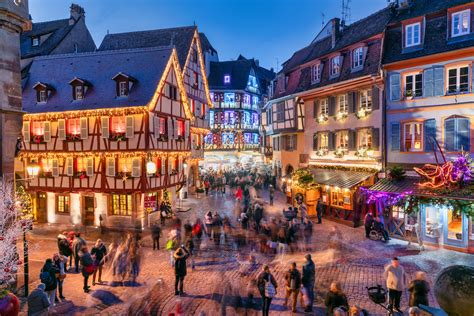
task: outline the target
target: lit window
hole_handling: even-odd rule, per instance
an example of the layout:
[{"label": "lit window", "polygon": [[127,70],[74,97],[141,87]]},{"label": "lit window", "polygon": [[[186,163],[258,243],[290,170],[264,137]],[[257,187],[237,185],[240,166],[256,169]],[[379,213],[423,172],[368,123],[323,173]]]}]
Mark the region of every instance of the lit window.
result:
[{"label": "lit window", "polygon": [[321,64],[319,63],[317,64],[312,66],[312,82],[314,83],[320,81],[321,69]]},{"label": "lit window", "polygon": [[405,151],[410,152],[417,151],[421,151],[423,147],[423,124],[421,123],[415,123],[411,122],[413,123],[405,123],[404,126],[404,139]]},{"label": "lit window", "polygon": [[341,70],[341,56],[336,56],[331,59],[331,76],[334,76],[339,74]]},{"label": "lit window", "polygon": [[250,105],[251,101],[251,96],[247,94],[244,94],[243,99],[243,104],[246,105]]},{"label": "lit window", "polygon": [[131,216],[132,214],[132,195],[130,194],[112,194],[112,209],[111,211],[112,215]]},{"label": "lit window", "polygon": [[258,96],[252,96],[252,104],[253,106],[257,106],[259,102],[259,100]]},{"label": "lit window", "polygon": [[36,36],[33,36],[31,39],[32,42],[32,46],[39,46],[40,44],[40,38]]},{"label": "lit window", "polygon": [[123,157],[118,159],[118,170],[123,173],[128,174],[132,172],[133,162],[133,158],[131,157],[126,157],[128,158]]},{"label": "lit window", "polygon": [[319,150],[327,150],[328,148],[329,140],[328,133],[320,133],[319,136]]},{"label": "lit window", "polygon": [[75,86],[74,87],[74,100],[82,100],[84,95],[84,93],[83,95],[84,89],[82,85],[77,85]]},{"label": "lit window", "polygon": [[177,120],[176,123],[177,121],[177,131],[178,137],[184,137],[185,135],[185,122],[181,120]]},{"label": "lit window", "polygon": [[345,94],[338,96],[338,104],[339,112],[342,113],[348,113],[348,108],[347,95]]},{"label": "lit window", "polygon": [[32,134],[36,136],[43,136],[44,134],[44,122],[35,121],[33,122],[32,123]]},{"label": "lit window", "polygon": [[128,83],[125,81],[120,81],[119,84],[119,97],[123,97],[128,95]]},{"label": "lit window", "polygon": [[358,147],[361,148],[371,148],[372,146],[372,130],[368,128],[363,128],[365,129],[360,129],[358,132]]},{"label": "lit window", "polygon": [[166,127],[166,123],[167,125],[166,119],[162,117],[158,117],[159,123],[159,134],[161,135],[165,135],[167,130]]},{"label": "lit window", "polygon": [[67,122],[68,126],[67,127],[68,134],[75,135],[79,135],[80,133],[80,118],[76,118],[72,119],[68,119]]},{"label": "lit window", "polygon": [[69,213],[70,207],[70,196],[68,195],[58,195],[57,198],[57,210],[56,208],[57,213]]},{"label": "lit window", "polygon": [[50,175],[51,175],[53,166],[53,159],[41,159],[41,167],[44,173]]},{"label": "lit window", "polygon": [[372,108],[372,91],[370,90],[365,90],[360,92],[360,106],[359,110],[363,110],[370,111]]},{"label": "lit window", "polygon": [[233,93],[225,93],[224,96],[224,105],[229,106],[234,106],[235,102],[235,94]]},{"label": "lit window", "polygon": [[197,72],[195,71],[193,71],[193,88],[197,89],[199,85],[199,76]]},{"label": "lit window", "polygon": [[407,25],[405,28],[405,41],[406,45],[404,46],[409,47],[419,45],[421,42],[421,38],[420,34],[421,24],[419,23],[415,23],[413,24]]},{"label": "lit window", "polygon": [[176,86],[172,85],[168,85],[167,97],[172,100],[177,100],[178,98],[178,91]]},{"label": "lit window", "polygon": [[446,151],[453,152],[465,151],[470,152],[470,119],[466,117],[452,117],[444,120],[444,146]]},{"label": "lit window", "polygon": [[123,116],[115,116],[111,118],[111,128],[112,132],[119,133],[125,133],[125,126],[126,128],[125,117]]},{"label": "lit window", "polygon": [[76,160],[75,171],[78,172],[85,172],[87,168],[87,158],[83,157],[77,157]]},{"label": "lit window", "polygon": [[419,74],[415,74],[407,75],[405,78],[405,96],[408,97],[418,97],[422,96],[423,93],[422,88],[423,86],[422,75],[420,72]]},{"label": "lit window", "polygon": [[328,109],[329,111],[328,104],[328,99],[321,99],[320,102],[320,112],[319,114],[324,116],[328,116]]},{"label": "lit window", "polygon": [[336,133],[336,142],[337,148],[341,150],[346,151],[348,150],[348,139],[349,141],[348,131],[346,130],[342,131],[340,131]]},{"label": "lit window", "polygon": [[231,79],[230,75],[224,75],[224,82],[225,84],[229,84],[231,80]]},{"label": "lit window", "polygon": [[453,13],[452,16],[452,37],[463,35],[470,33],[470,9],[459,12]]},{"label": "lit window", "polygon": [[361,47],[360,47],[353,50],[352,59],[352,66],[355,70],[356,69],[363,66],[363,55],[364,49]]},{"label": "lit window", "polygon": [[469,91],[469,67],[465,66],[466,67],[452,68],[448,70],[448,93],[451,94],[460,93],[464,93]]},{"label": "lit window", "polygon": [[251,87],[256,88],[258,87],[257,80],[255,76],[249,75],[248,86]]}]

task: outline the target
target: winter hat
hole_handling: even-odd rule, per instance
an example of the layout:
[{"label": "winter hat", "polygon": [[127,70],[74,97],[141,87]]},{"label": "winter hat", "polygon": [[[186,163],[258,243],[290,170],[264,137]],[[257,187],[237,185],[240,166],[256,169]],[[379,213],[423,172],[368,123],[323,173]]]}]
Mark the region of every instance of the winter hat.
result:
[{"label": "winter hat", "polygon": [[38,284],[37,288],[43,290],[44,291],[46,287],[47,286],[43,283],[39,283],[41,284]]}]

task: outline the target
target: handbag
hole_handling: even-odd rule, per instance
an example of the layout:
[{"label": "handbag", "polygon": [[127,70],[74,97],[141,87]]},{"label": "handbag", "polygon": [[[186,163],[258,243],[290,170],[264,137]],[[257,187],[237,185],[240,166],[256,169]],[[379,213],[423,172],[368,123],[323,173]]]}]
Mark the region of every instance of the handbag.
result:
[{"label": "handbag", "polygon": [[95,270],[95,265],[91,265],[87,266],[84,268],[86,273],[89,274],[93,274]]},{"label": "handbag", "polygon": [[272,298],[276,295],[276,290],[272,282],[265,280],[265,297]]},{"label": "handbag", "polygon": [[60,274],[59,276],[59,280],[61,280],[61,281],[65,279],[67,276],[66,274]]}]

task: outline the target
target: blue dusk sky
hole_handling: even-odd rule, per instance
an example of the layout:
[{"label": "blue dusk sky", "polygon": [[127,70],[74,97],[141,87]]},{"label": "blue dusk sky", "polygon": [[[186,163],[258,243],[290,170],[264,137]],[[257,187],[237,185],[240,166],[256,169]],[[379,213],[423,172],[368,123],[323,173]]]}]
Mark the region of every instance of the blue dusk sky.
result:
[{"label": "blue dusk sky", "polygon": [[[235,59],[240,53],[246,57],[259,59],[262,66],[275,68],[290,57],[293,52],[309,44],[321,29],[324,15],[325,22],[334,17],[342,17],[342,0],[72,0],[85,8],[86,22],[97,46],[99,46],[107,32],[115,33],[192,25],[196,23],[200,31],[205,33],[214,47],[218,52],[220,61]],[[72,1],[60,0],[30,0],[30,13],[34,22],[39,22],[69,17],[69,7]],[[351,23],[381,9],[387,5],[387,0],[350,0]]]}]

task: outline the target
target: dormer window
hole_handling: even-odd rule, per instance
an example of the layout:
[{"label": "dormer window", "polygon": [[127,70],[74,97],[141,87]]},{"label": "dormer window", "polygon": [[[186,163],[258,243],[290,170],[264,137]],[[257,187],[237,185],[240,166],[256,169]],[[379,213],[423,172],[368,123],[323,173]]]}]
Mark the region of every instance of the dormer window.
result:
[{"label": "dormer window", "polygon": [[83,100],[87,91],[90,86],[91,88],[91,84],[85,80],[75,77],[74,79],[69,82],[69,83],[72,87],[72,96],[75,101]]},{"label": "dormer window", "polygon": [[41,91],[37,91],[37,102],[40,103],[45,103],[47,99],[46,92],[45,90],[39,90]]},{"label": "dormer window", "polygon": [[471,20],[470,13],[470,9],[462,11],[453,13],[452,15],[451,32],[452,37],[461,36],[470,33],[470,26]]},{"label": "dormer window", "polygon": [[421,44],[421,23],[417,22],[419,23],[416,23],[410,24],[405,27],[405,46],[408,47],[416,46]]},{"label": "dormer window", "polygon": [[323,64],[319,63],[314,65],[311,67],[311,79],[312,83],[315,83],[320,82],[321,78],[321,75],[322,65]]},{"label": "dormer window", "polygon": [[74,87],[74,92],[73,99],[76,100],[82,100],[84,97],[84,87],[82,85],[78,85]]},{"label": "dormer window", "polygon": [[128,96],[128,83],[125,81],[121,81],[119,82],[118,83],[119,87],[118,91],[119,91],[118,95],[119,97],[123,97]]},{"label": "dormer window", "polygon": [[342,62],[342,56],[336,56],[331,59],[331,77],[339,76],[340,72],[341,72]]},{"label": "dormer window", "polygon": [[38,82],[33,87],[36,91],[36,95],[37,103],[46,103],[53,89],[52,87],[44,83]]},{"label": "dormer window", "polygon": [[31,42],[32,46],[34,46],[35,47],[40,45],[40,38],[38,36],[34,36],[32,37],[31,38]]},{"label": "dormer window", "polygon": [[355,49],[354,49],[352,53],[352,66],[353,70],[357,70],[363,68],[364,60],[364,49],[363,47],[359,47]]},{"label": "dormer window", "polygon": [[120,72],[112,78],[112,79],[116,81],[116,96],[120,98],[121,97],[127,97],[133,85],[137,80],[130,76]]},{"label": "dormer window", "polygon": [[231,80],[231,76],[229,75],[224,75],[224,84],[230,84]]}]

